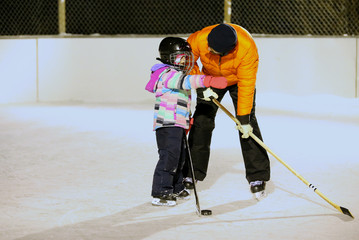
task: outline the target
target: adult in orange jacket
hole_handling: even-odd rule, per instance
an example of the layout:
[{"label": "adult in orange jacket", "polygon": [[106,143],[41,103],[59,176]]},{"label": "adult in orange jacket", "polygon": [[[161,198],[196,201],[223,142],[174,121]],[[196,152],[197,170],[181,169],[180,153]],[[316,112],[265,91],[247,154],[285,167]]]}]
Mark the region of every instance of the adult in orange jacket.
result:
[{"label": "adult in orange jacket", "polygon": [[[217,100],[221,101],[225,94],[229,92],[233,102],[237,117],[243,128],[239,129],[240,140],[246,171],[246,177],[250,185],[250,188],[257,198],[261,197],[265,195],[265,184],[270,178],[270,165],[268,156],[265,150],[249,137],[249,132],[251,131],[262,140],[255,114],[255,93],[256,77],[259,59],[256,45],[250,34],[243,27],[233,24],[216,24],[205,28],[190,35],[187,40],[191,46],[195,61],[200,60],[202,64],[202,71],[196,62],[191,74],[202,74],[214,76],[225,76],[229,85],[224,89],[212,89],[218,97]],[[189,143],[192,156],[196,179],[201,181],[206,177],[210,153],[210,147],[212,132],[215,126],[214,122],[218,107],[211,101],[206,101],[202,98],[203,94],[203,89],[197,89],[197,103],[193,118],[194,120],[193,125],[189,134]],[[187,177],[185,180],[186,187],[191,187],[191,178]]]}]

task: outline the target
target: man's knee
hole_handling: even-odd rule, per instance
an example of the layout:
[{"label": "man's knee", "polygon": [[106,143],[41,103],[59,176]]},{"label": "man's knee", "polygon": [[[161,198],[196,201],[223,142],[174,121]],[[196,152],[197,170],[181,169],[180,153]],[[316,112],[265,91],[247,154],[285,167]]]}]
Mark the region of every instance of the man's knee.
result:
[{"label": "man's knee", "polygon": [[197,115],[194,120],[194,122],[193,126],[196,128],[204,129],[209,130],[213,130],[215,126],[215,122],[214,119],[209,117],[205,115]]}]

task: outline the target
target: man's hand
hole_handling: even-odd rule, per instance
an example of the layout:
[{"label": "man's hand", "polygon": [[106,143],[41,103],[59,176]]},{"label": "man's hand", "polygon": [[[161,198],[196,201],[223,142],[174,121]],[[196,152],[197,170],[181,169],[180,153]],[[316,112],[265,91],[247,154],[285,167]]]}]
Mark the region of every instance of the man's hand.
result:
[{"label": "man's hand", "polygon": [[251,125],[249,124],[245,124],[243,125],[236,125],[236,129],[240,131],[243,135],[242,134],[242,138],[247,138],[251,135],[248,134],[253,132],[253,129]]},{"label": "man's hand", "polygon": [[203,97],[202,99],[206,101],[212,101],[211,98],[212,97],[216,99],[218,98],[218,96],[211,88],[207,88],[204,92],[203,90]]}]

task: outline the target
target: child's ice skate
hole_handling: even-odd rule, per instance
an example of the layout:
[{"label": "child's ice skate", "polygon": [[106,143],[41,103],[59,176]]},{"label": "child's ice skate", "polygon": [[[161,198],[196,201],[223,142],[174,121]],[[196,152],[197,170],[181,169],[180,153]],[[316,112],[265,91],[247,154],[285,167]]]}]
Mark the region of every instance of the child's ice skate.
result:
[{"label": "child's ice skate", "polygon": [[168,194],[170,195],[154,196],[153,195],[152,205],[155,206],[166,206],[171,207],[176,205],[176,195],[174,194]]},{"label": "child's ice skate", "polygon": [[189,200],[191,196],[190,195],[190,191],[186,189],[183,189],[182,191],[176,194],[176,198],[182,200]]},{"label": "child's ice skate", "polygon": [[254,181],[250,182],[250,189],[253,194],[255,199],[259,201],[266,197],[266,195],[267,195],[265,190],[266,182],[264,181]]}]

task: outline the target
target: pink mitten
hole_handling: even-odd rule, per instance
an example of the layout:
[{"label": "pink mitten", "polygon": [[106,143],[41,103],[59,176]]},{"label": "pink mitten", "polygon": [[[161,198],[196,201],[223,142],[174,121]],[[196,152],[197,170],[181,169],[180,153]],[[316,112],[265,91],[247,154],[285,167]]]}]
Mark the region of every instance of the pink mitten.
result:
[{"label": "pink mitten", "polygon": [[227,87],[227,79],[224,77],[217,77],[207,76],[204,78],[204,82],[203,82],[206,87],[211,87],[221,89],[223,89]]}]

